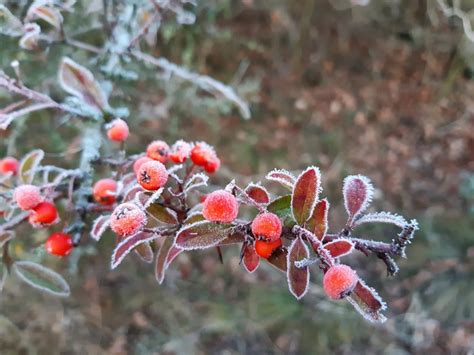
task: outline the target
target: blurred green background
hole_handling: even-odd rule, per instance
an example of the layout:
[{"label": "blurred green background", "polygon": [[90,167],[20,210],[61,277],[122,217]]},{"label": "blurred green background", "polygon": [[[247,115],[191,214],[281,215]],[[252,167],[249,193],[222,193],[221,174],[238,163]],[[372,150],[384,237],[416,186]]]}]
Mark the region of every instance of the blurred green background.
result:
[{"label": "blurred green background", "polygon": [[[137,64],[145,78],[133,83],[120,78],[114,80],[114,104],[130,107],[132,132],[128,148],[131,153],[142,152],[150,140],[204,140],[215,146],[225,168],[213,180],[215,184],[225,184],[234,177],[239,184],[261,180],[266,172],[276,167],[297,171],[314,164],[322,168],[324,193],[331,201],[330,230],[338,232],[345,220],[341,191],[344,175],[361,173],[370,177],[377,189],[372,209],[391,211],[419,221],[421,230],[407,251],[408,258],[400,261],[401,273],[388,279],[381,261],[359,255],[350,262],[388,303],[388,321],[382,325],[367,324],[346,302],[329,302],[322,293],[319,273],[314,269],[310,293],[299,303],[290,295],[284,275],[264,264],[251,276],[238,264],[239,248],[225,249],[223,266],[213,251],[182,255],[169,271],[163,286],[155,284],[152,267],[131,256],[113,273],[108,268],[113,241],[111,234],[97,245],[88,241],[67,260],[44,259],[48,265],[62,272],[73,287],[70,299],[52,299],[10,279],[0,299],[0,353],[77,354],[238,354],[354,354],[472,354],[474,347],[474,110],[474,45],[465,38],[459,19],[446,18],[435,1],[371,1],[368,6],[356,6],[348,0],[326,1],[302,0],[298,1],[214,0],[199,3],[196,24],[184,27],[172,19],[162,24],[154,53],[232,85],[251,105],[252,119],[245,122],[231,105],[178,80],[160,80]],[[20,155],[38,146],[48,153],[47,161],[73,167],[84,122],[63,121],[46,111],[16,122],[9,131],[0,132],[0,152]],[[56,81],[56,69],[62,55],[69,55],[95,72],[95,63],[86,61],[86,54],[55,46],[46,54],[19,52],[15,41],[1,36],[0,62],[5,69],[13,59],[21,59],[26,82],[38,88]],[[389,227],[365,229],[367,237],[389,242],[397,231]],[[94,31],[81,35],[84,42],[99,43],[102,34]],[[20,238],[45,238],[25,227]],[[65,22],[88,21],[68,15]],[[52,96],[61,98],[60,89]]]}]

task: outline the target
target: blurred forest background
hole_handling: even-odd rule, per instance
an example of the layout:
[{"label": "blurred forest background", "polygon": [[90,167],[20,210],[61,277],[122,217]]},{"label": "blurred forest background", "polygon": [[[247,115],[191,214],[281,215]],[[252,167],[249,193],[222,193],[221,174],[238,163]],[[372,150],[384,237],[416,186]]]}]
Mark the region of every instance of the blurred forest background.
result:
[{"label": "blurred forest background", "polygon": [[[252,118],[245,121],[229,103],[204,94],[191,84],[176,79],[160,80],[151,75],[137,83],[120,78],[114,81],[114,103],[129,107],[132,134],[127,148],[133,153],[143,151],[149,141],[160,138],[170,142],[179,139],[207,141],[215,146],[225,166],[213,180],[223,185],[235,177],[238,183],[262,180],[266,172],[276,167],[296,171],[313,164],[322,168],[324,193],[332,202],[330,230],[338,231],[345,221],[341,192],[343,176],[360,173],[370,177],[377,189],[374,207],[418,219],[421,228],[408,252],[408,259],[400,261],[401,273],[388,279],[382,262],[359,255],[352,264],[388,303],[387,323],[374,326],[360,317],[346,302],[331,302],[323,295],[319,279],[314,277],[309,294],[299,303],[288,291],[284,275],[264,264],[255,274],[247,274],[239,264],[238,248],[225,249],[223,266],[213,251],[182,255],[169,272],[163,286],[157,286],[151,267],[130,258],[115,272],[108,270],[113,238],[105,238],[100,244],[86,243],[68,259],[47,262],[65,276],[73,288],[70,299],[53,299],[10,280],[0,299],[0,353],[63,354],[151,354],[320,354],[325,353],[348,354],[474,354],[474,43],[468,40],[458,17],[446,17],[437,1],[259,0],[209,0],[190,8],[197,15],[194,25],[180,25],[173,17],[162,23],[153,53],[229,84],[251,105]],[[49,161],[56,161],[61,153],[64,165],[75,166],[81,123],[59,121],[47,110],[15,122],[8,131],[0,131],[0,152],[19,155],[38,147],[46,150]],[[25,81],[37,88],[57,80],[57,69],[62,55],[69,55],[96,73],[100,71],[86,60],[88,54],[53,46],[48,53],[19,52],[16,40],[0,35],[0,65],[5,70],[15,58],[21,60]],[[367,237],[390,241],[396,230],[388,227],[367,230]],[[83,34],[81,40],[94,45],[104,34],[93,30]],[[89,17],[65,16],[65,22],[87,27]],[[474,10],[474,1],[463,1],[465,11]],[[23,238],[35,238],[27,227]]]}]

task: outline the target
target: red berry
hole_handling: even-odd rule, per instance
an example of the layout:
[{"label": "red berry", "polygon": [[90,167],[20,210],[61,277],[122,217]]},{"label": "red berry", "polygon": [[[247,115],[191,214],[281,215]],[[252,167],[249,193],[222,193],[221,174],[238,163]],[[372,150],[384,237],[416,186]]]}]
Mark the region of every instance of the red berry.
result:
[{"label": "red berry", "polygon": [[157,140],[149,144],[146,150],[147,156],[152,159],[158,161],[162,163],[165,163],[168,159],[169,151],[170,149],[167,143],[163,141]]},{"label": "red berry", "polygon": [[213,148],[204,142],[198,142],[200,143],[196,143],[191,152],[191,159],[193,163],[199,166],[203,166],[204,167],[209,161],[211,156],[214,155],[215,157],[215,153],[213,149]]},{"label": "red berry", "polygon": [[191,145],[183,140],[178,140],[180,141],[175,142],[171,148],[169,155],[170,160],[171,160],[175,163],[182,163],[187,160],[187,159],[190,155],[191,149]]},{"label": "red berry", "polygon": [[270,242],[262,240],[256,240],[255,243],[255,248],[256,254],[263,258],[267,259],[272,255],[275,250],[282,246],[282,242],[281,238],[279,238],[275,240]]},{"label": "red berry", "polygon": [[223,222],[227,223],[231,222],[235,220],[238,214],[239,206],[237,201],[235,197],[230,193],[224,190],[219,190],[211,193],[207,196],[203,204],[203,214],[206,219],[210,221],[217,222]]},{"label": "red berry", "polygon": [[112,205],[116,202],[117,186],[117,182],[112,179],[103,179],[98,181],[94,184],[93,191],[93,196],[95,201],[100,204],[105,205]]},{"label": "red berry", "polygon": [[15,176],[18,170],[19,164],[18,160],[12,157],[4,157],[6,158],[0,160],[0,174],[1,174],[13,173]]},{"label": "red berry", "polygon": [[107,130],[107,135],[110,140],[115,141],[121,142],[125,141],[128,137],[129,133],[129,128],[127,124],[124,120],[117,118],[119,119],[116,119],[106,126]]},{"label": "red berry", "polygon": [[267,212],[258,215],[253,221],[251,226],[253,235],[256,237],[261,237],[269,241],[275,241],[281,237],[282,229],[282,224],[278,216],[272,213]]},{"label": "red berry", "polygon": [[123,203],[116,207],[111,216],[110,221],[110,227],[117,235],[122,236],[129,236],[134,234],[141,230],[147,222],[147,218],[145,212],[141,208],[136,205],[132,203]]},{"label": "red berry", "polygon": [[141,166],[137,173],[137,181],[144,189],[153,191],[157,190],[166,184],[168,177],[168,173],[164,165],[158,161],[150,161],[141,165]]},{"label": "red berry", "polygon": [[40,193],[40,189],[37,186],[26,184],[17,187],[14,191],[14,198],[19,208],[26,211],[31,209],[37,206],[42,202],[42,198]]},{"label": "red berry", "polygon": [[204,170],[209,173],[213,173],[217,171],[220,167],[221,163],[219,158],[217,156],[213,156],[206,164],[204,167]]},{"label": "red berry", "polygon": [[29,217],[29,222],[34,225],[53,224],[58,218],[58,214],[55,205],[49,202],[42,202],[32,209],[32,212]]},{"label": "red berry", "polygon": [[47,252],[53,255],[60,256],[65,256],[69,255],[73,248],[73,244],[71,236],[65,233],[57,232],[50,235],[45,244],[45,248]]},{"label": "red berry", "polygon": [[139,158],[134,162],[133,166],[133,170],[136,175],[138,172],[138,171],[143,164],[147,162],[152,161],[152,159],[146,156],[144,156]]},{"label": "red berry", "polygon": [[341,264],[330,267],[325,274],[323,279],[323,283],[324,289],[326,293],[330,298],[335,300],[340,299],[347,295],[353,290],[357,283],[358,279],[357,273],[350,267],[346,265]]}]

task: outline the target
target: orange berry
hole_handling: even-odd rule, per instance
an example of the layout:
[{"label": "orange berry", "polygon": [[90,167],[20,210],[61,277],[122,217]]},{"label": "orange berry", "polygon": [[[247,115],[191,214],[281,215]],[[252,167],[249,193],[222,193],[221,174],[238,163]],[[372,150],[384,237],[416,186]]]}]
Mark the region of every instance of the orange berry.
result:
[{"label": "orange berry", "polygon": [[223,222],[227,223],[231,222],[235,220],[238,214],[239,206],[237,201],[235,197],[230,193],[224,190],[219,190],[211,193],[207,196],[203,204],[203,214],[206,219],[210,221],[217,222]]},{"label": "orange berry", "polygon": [[167,143],[163,141],[159,140],[156,140],[149,144],[146,150],[146,153],[148,157],[159,162],[164,163],[168,160],[169,151],[170,149]]},{"label": "orange berry", "polygon": [[141,166],[137,173],[137,181],[144,189],[153,191],[157,190],[166,184],[168,177],[168,173],[164,165],[158,161],[154,161],[152,160],[141,165]]},{"label": "orange berry", "polygon": [[45,248],[47,252],[53,255],[60,256],[65,256],[69,255],[73,248],[73,244],[71,236],[65,233],[61,232],[57,232],[50,235],[45,244]]},{"label": "orange berry", "polygon": [[15,176],[18,170],[19,164],[18,160],[12,157],[4,157],[6,158],[0,160],[0,174],[1,174],[13,173]]},{"label": "orange berry", "polygon": [[32,209],[32,212],[29,217],[29,222],[34,225],[46,225],[54,223],[58,218],[58,213],[55,205],[49,202],[42,202]]},{"label": "orange berry", "polygon": [[40,189],[37,186],[26,184],[17,187],[14,191],[14,198],[19,208],[26,211],[31,209],[37,206],[42,202],[42,198],[40,193]]},{"label": "orange berry", "polygon": [[221,163],[219,158],[217,156],[213,156],[206,164],[204,167],[204,170],[209,173],[213,173],[217,171],[220,167]]},{"label": "orange berry", "polygon": [[123,203],[116,207],[111,216],[110,221],[110,227],[117,235],[122,236],[129,236],[134,234],[141,230],[147,222],[147,218],[145,212],[141,208],[136,205],[132,203]]},{"label": "orange berry", "polygon": [[94,184],[93,191],[93,196],[95,201],[100,204],[105,206],[114,204],[116,202],[117,186],[117,182],[112,179],[101,179]]},{"label": "orange berry", "polygon": [[139,158],[134,162],[133,166],[133,170],[135,174],[137,174],[139,169],[140,169],[141,165],[142,165],[147,162],[152,161],[152,159],[146,156],[144,156]]},{"label": "orange berry", "polygon": [[323,283],[324,289],[329,298],[336,300],[344,297],[348,294],[353,290],[357,283],[358,279],[357,273],[350,267],[343,264],[338,264],[340,265],[335,265],[329,268],[325,274],[323,279]]},{"label": "orange berry", "polygon": [[255,217],[253,221],[251,226],[252,232],[255,237],[261,237],[269,241],[275,241],[281,237],[282,229],[282,224],[278,216],[272,213],[266,212],[267,213],[262,213]]},{"label": "orange berry", "polygon": [[171,160],[175,163],[182,163],[187,160],[187,159],[190,155],[191,149],[191,145],[183,140],[178,140],[180,141],[175,142],[171,148],[169,155],[170,160]]},{"label": "orange berry", "polygon": [[200,142],[195,144],[195,145],[191,151],[191,159],[195,165],[202,166],[204,167],[209,161],[211,159],[209,159],[212,155],[213,154],[215,155],[213,148],[204,142]]},{"label": "orange berry", "polygon": [[255,250],[256,254],[263,258],[267,259],[272,255],[275,250],[282,246],[282,242],[281,238],[279,238],[275,240],[270,242],[262,240],[256,240],[255,243]]},{"label": "orange berry", "polygon": [[110,123],[106,126],[107,130],[107,135],[110,140],[115,141],[122,142],[126,140],[128,138],[129,134],[129,128],[127,124],[123,119],[117,118]]}]

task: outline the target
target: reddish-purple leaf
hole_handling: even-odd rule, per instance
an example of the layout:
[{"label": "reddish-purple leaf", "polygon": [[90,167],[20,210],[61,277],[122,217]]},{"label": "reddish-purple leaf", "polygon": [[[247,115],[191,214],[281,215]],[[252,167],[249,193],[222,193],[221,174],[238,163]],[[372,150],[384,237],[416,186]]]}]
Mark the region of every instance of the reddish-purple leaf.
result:
[{"label": "reddish-purple leaf", "polygon": [[140,185],[136,185],[129,188],[125,191],[123,199],[123,202],[126,202],[134,200],[137,194],[143,191],[143,189]]},{"label": "reddish-purple leaf", "polygon": [[381,312],[386,309],[386,305],[374,289],[366,285],[364,281],[360,279],[351,294],[349,296],[345,297],[363,317],[368,320],[372,322],[379,322],[381,323],[385,322],[386,318]]},{"label": "reddish-purple leaf", "polygon": [[153,262],[154,256],[153,251],[149,243],[142,243],[135,247],[135,252],[143,262],[149,263]]},{"label": "reddish-purple leaf", "polygon": [[296,180],[294,176],[289,172],[285,170],[281,169],[274,169],[274,170],[270,172],[266,175],[266,179],[277,182],[288,188],[292,190],[295,182]]},{"label": "reddish-purple leaf", "polygon": [[[163,281],[165,276],[165,272],[167,268],[173,259],[179,254],[176,250],[177,249],[174,245],[174,238],[168,236],[164,241],[159,250],[156,257],[155,270],[155,278],[160,285]],[[169,255],[172,250],[175,255],[173,258],[170,258]]]},{"label": "reddish-purple leaf", "polygon": [[355,175],[353,176],[349,176],[345,178],[343,187],[344,203],[347,212],[351,221],[357,216],[365,210],[368,206],[372,199],[374,190],[372,185],[370,181],[367,177],[359,175]]},{"label": "reddish-purple leaf", "polygon": [[268,204],[270,201],[270,199],[268,191],[262,186],[257,184],[252,183],[247,186],[246,190],[245,191],[251,199],[258,203],[263,204]]},{"label": "reddish-purple leaf", "polygon": [[311,215],[317,201],[320,190],[320,173],[318,167],[309,167],[299,176],[293,188],[291,205],[292,209],[292,213],[295,220],[299,225],[303,225]]},{"label": "reddish-purple leaf", "polygon": [[121,241],[116,247],[113,252],[111,260],[111,269],[115,269],[131,251],[137,246],[141,244],[161,237],[159,234],[150,233],[144,232],[140,232],[136,234],[126,238]]},{"label": "reddish-purple leaf", "polygon": [[309,251],[306,245],[299,236],[292,243],[288,251],[287,270],[287,278],[290,292],[298,299],[301,299],[306,293],[308,289],[309,283],[309,270],[308,266],[302,267],[300,268],[296,267],[295,262],[300,261],[309,257]]},{"label": "reddish-purple leaf", "polygon": [[330,205],[326,198],[317,202],[311,216],[306,223],[306,228],[314,233],[319,240],[323,240],[323,239],[327,232],[328,228],[328,211]]},{"label": "reddish-purple leaf", "polygon": [[329,251],[329,252],[333,258],[341,257],[348,254],[352,252],[354,248],[354,243],[347,239],[341,238],[334,240],[324,245],[324,248]]},{"label": "reddish-purple leaf", "polygon": [[236,232],[232,232],[234,233],[228,234],[228,235],[225,239],[220,242],[219,242],[217,246],[223,246],[237,244],[243,243],[245,241],[245,237],[242,233]]},{"label": "reddish-purple leaf", "polygon": [[166,268],[173,262],[175,258],[183,252],[185,251],[173,245],[169,251],[166,258]]},{"label": "reddish-purple leaf", "polygon": [[206,220],[204,216],[203,216],[201,212],[195,212],[189,215],[188,216],[184,222],[184,224],[193,224],[193,223]]},{"label": "reddish-purple leaf", "polygon": [[175,212],[167,208],[160,205],[154,204],[153,204],[145,208],[149,215],[150,215],[154,218],[160,222],[173,225],[178,223],[177,219],[176,214]]},{"label": "reddish-purple leaf", "polygon": [[253,244],[246,244],[245,246],[244,244],[243,259],[243,264],[246,270],[250,273],[254,272],[258,267],[259,265],[260,258],[256,253],[255,248]]},{"label": "reddish-purple leaf", "polygon": [[286,274],[287,270],[287,258],[288,252],[286,248],[284,247],[280,247],[279,249],[275,250],[272,254],[267,260],[270,264],[281,271],[285,272]]},{"label": "reddish-purple leaf", "polygon": [[202,221],[187,225],[186,225],[177,233],[176,244],[179,248],[187,250],[204,249],[218,245],[222,241],[227,238],[230,233],[232,225],[230,224],[219,224],[207,221]]},{"label": "reddish-purple leaf", "polygon": [[109,226],[110,220],[110,215],[103,215],[96,218],[96,219],[93,224],[90,234],[91,238],[92,238],[97,241],[99,241],[104,232],[106,231]]}]

